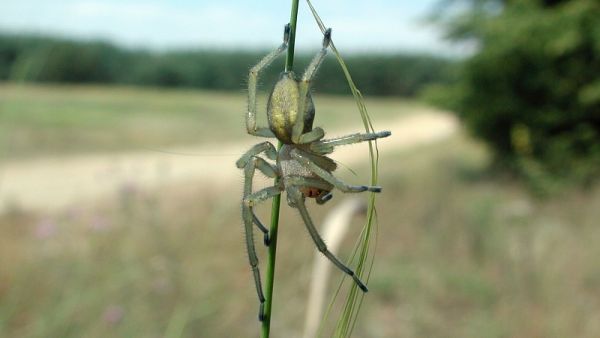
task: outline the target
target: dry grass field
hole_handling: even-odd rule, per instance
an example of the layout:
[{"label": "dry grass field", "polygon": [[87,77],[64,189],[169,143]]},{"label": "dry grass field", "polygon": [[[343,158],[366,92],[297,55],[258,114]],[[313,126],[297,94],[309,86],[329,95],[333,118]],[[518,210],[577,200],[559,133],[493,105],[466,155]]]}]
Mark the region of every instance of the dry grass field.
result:
[{"label": "dry grass field", "polygon": [[[354,335],[361,338],[482,337],[571,337],[594,338],[600,336],[600,226],[600,185],[539,200],[511,178],[495,176],[488,168],[489,156],[486,149],[461,132],[438,143],[383,153],[380,162],[380,182],[385,191],[378,197],[379,228],[377,253],[370,286]],[[50,212],[15,207],[0,214],[0,337],[258,337],[259,327],[256,318],[257,304],[244,246],[239,207],[242,175],[228,182],[186,181],[156,188],[124,183],[115,198],[83,202]],[[168,150],[183,145],[243,140],[244,93],[229,93],[101,87],[21,86],[0,84],[0,166],[17,161],[51,157],[68,158],[85,154],[152,149]],[[282,207],[272,333],[276,337],[300,337],[314,247],[294,210]],[[318,123],[328,129],[361,128],[351,98],[316,96]],[[417,114],[427,108],[415,102],[373,98],[366,100],[377,128],[386,129],[386,122],[402,114]],[[342,167],[339,174],[348,181],[357,182],[365,179],[368,153],[361,153],[365,160],[351,165],[356,175]],[[310,210],[317,222],[345,197],[338,193],[330,205],[319,207],[311,203]],[[363,221],[357,218],[340,255],[347,257]],[[331,286],[336,286],[342,276],[334,270]],[[258,213],[266,217],[266,205]]]}]

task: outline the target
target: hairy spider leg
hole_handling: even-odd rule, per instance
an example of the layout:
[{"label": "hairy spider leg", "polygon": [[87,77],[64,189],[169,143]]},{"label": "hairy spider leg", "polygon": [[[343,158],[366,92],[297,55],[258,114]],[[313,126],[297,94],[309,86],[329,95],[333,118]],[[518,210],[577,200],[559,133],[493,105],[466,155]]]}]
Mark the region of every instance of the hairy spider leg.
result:
[{"label": "hairy spider leg", "polygon": [[323,140],[314,143],[310,145],[310,150],[316,153],[321,154],[328,154],[333,152],[334,148],[338,146],[358,143],[366,141],[371,141],[376,139],[390,136],[392,132],[386,131],[370,133],[359,133],[353,134],[331,139]]},{"label": "hairy spider leg", "polygon": [[306,177],[300,176],[292,176],[284,178],[284,179],[287,186],[304,187],[312,187],[327,190],[331,189],[331,185],[327,182],[317,178]]},{"label": "hairy spider leg", "polygon": [[[258,263],[258,259],[253,238],[253,225],[254,219],[252,210],[252,206],[280,194],[283,189],[277,185],[272,187],[265,188],[244,197],[242,208],[242,216],[244,221],[246,238],[246,242],[250,265],[252,269],[258,298],[260,303],[259,308],[259,313],[258,317],[260,321],[264,321],[265,317],[264,308],[265,299],[263,291]],[[249,169],[246,169],[246,176],[248,176],[253,168]],[[250,162],[247,168],[253,166],[253,162]],[[251,179],[247,177],[246,180]]]},{"label": "hairy spider leg", "polygon": [[295,149],[290,152],[291,157],[295,159],[302,165],[309,170],[326,181],[330,183],[338,189],[343,192],[348,193],[357,193],[366,191],[375,192],[381,192],[381,187],[377,186],[355,185],[350,185],[340,180],[326,170],[322,168],[314,163],[298,149]]},{"label": "hairy spider leg", "polygon": [[287,49],[290,32],[290,27],[288,23],[284,29],[284,41],[278,48],[267,55],[257,64],[250,69],[248,81],[248,112],[246,116],[246,124],[247,132],[252,135],[271,138],[276,137],[268,127],[257,127],[256,115],[257,107],[256,101],[257,89],[257,84],[259,73],[269,65],[273,60]]},{"label": "hairy spider leg", "polygon": [[[266,176],[271,178],[275,178],[279,176],[275,167],[274,167],[263,159],[258,157],[256,157],[251,160],[251,162],[255,168],[260,170]],[[264,237],[263,242],[265,246],[269,246],[270,240],[269,236],[269,232],[265,225],[263,224],[255,214],[253,209],[250,208],[254,222],[259,229],[263,234]],[[251,184],[249,184],[249,190],[244,192],[244,196],[247,196],[252,193],[251,188]],[[251,176],[254,177],[254,171]]]},{"label": "hairy spider leg", "polygon": [[[264,152],[268,159],[275,160],[277,159],[277,151],[274,145],[267,141],[256,144],[252,147],[245,153],[244,153],[236,163],[237,168],[241,169],[246,166],[250,159]],[[267,174],[267,173],[264,174],[270,177],[274,177]]]},{"label": "hairy spider leg", "polygon": [[358,143],[366,141],[371,141],[379,138],[383,138],[387,137],[391,135],[391,131],[381,131],[383,132],[365,133],[358,133],[330,139],[318,141],[310,145],[310,149],[315,152],[321,154],[327,154],[332,153],[336,146],[346,145]]},{"label": "hairy spider leg", "polygon": [[[273,178],[280,176],[279,172],[277,168],[258,156],[261,153],[265,153],[268,158],[275,160],[277,156],[277,152],[274,146],[269,142],[263,142],[255,145],[249,150],[236,162],[236,166],[241,169],[249,170],[249,163],[252,163],[252,168],[250,174],[246,175],[244,189],[244,197],[250,195],[252,192],[252,182],[256,168],[268,177]],[[264,243],[267,247],[269,244],[269,237],[268,230],[251,209],[254,222],[264,236]]]},{"label": "hairy spider leg", "polygon": [[311,62],[307,67],[302,77],[302,82],[311,82],[318,69],[325,58],[331,41],[331,28],[329,28],[325,31],[323,41],[323,45],[321,49],[315,56]]},{"label": "hairy spider leg", "polygon": [[363,292],[367,292],[369,290],[366,286],[355,273],[353,270],[348,267],[329,251],[326,245],[314,225],[306,208],[303,196],[299,189],[295,186],[290,186],[287,190],[289,197],[293,200],[294,207],[298,209],[308,231],[319,251],[335,265],[341,270],[352,278],[357,285]]},{"label": "hairy spider leg", "polygon": [[[332,188],[330,184],[326,182],[321,179],[307,177],[297,176],[293,176],[285,178],[286,183],[289,185],[304,187],[311,187],[318,188],[323,190],[328,191]],[[316,202],[321,205],[327,202],[332,199],[333,195],[331,192],[329,192],[321,196],[315,198]]]},{"label": "hairy spider leg", "polygon": [[[300,97],[304,98],[310,95],[310,84],[319,67],[322,63],[327,53],[327,50],[331,40],[331,30],[330,28],[325,31],[323,42],[323,46],[321,49],[313,59],[305,71],[299,84]],[[299,101],[300,106],[298,110],[298,116],[292,130],[292,141],[297,144],[307,144],[322,139],[325,134],[322,128],[318,127],[314,128],[310,132],[304,133],[304,116],[306,109],[304,100]]]}]

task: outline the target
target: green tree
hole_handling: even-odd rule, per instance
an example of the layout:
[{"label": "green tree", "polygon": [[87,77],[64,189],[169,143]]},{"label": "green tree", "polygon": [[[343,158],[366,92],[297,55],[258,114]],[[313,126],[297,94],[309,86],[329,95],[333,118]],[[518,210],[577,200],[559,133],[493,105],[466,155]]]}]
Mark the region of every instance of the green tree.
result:
[{"label": "green tree", "polygon": [[461,116],[472,133],[490,145],[500,163],[506,164],[535,183],[551,183],[573,179],[586,183],[600,173],[600,2],[596,0],[547,1],[517,0],[472,0],[468,1],[450,1],[453,5],[443,7],[438,18],[448,29],[448,37],[476,45],[476,53],[465,62],[457,84],[447,92],[453,94],[445,102]]}]

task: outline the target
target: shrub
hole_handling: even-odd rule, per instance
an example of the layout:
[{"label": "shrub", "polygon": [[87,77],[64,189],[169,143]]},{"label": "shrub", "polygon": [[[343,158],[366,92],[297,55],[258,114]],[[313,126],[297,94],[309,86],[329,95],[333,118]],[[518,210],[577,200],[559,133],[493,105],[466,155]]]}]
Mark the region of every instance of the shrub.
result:
[{"label": "shrub", "polygon": [[593,0],[574,1],[504,1],[501,10],[474,24],[469,28],[479,45],[479,51],[466,62],[458,85],[451,90],[457,95],[450,103],[463,119],[470,131],[490,145],[500,163],[506,164],[538,186],[544,182],[569,181],[587,182],[596,177],[600,170],[600,19],[600,2]]}]

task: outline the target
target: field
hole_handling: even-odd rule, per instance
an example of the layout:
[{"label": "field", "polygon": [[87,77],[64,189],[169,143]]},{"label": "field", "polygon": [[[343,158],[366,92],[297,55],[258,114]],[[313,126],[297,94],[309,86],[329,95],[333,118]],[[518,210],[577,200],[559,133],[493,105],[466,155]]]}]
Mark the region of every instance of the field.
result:
[{"label": "field", "polygon": [[[385,190],[378,199],[379,225],[377,254],[368,293],[354,337],[516,337],[598,337],[600,333],[600,227],[600,185],[582,191],[574,190],[540,201],[509,177],[493,175],[486,149],[461,132],[438,143],[381,153],[380,182]],[[241,177],[230,181],[186,181],[158,188],[125,185],[116,198],[76,203],[69,208],[48,212],[16,207],[0,215],[0,337],[258,337],[257,304],[245,252],[239,209]],[[246,139],[243,129],[244,94],[101,87],[24,86],[0,84],[0,170],[7,164],[58,156],[64,159],[93,153],[104,154],[151,149],[167,150],[180,145],[227,142]],[[295,213],[283,206],[280,230],[273,324],[273,337],[300,337],[314,247]],[[362,128],[351,99],[344,97],[316,97],[318,124],[327,128]],[[417,102],[372,98],[367,101],[377,129],[385,129],[389,120],[429,110]],[[352,183],[364,180],[368,154],[362,164],[351,165],[357,176],[343,169],[340,175]],[[340,256],[347,257],[363,220],[356,219]],[[338,193],[330,205],[309,208],[317,221],[344,198]],[[334,270],[331,286],[338,284],[341,274]]]},{"label": "field", "polygon": [[[141,90],[133,87],[61,86],[25,86],[0,83],[0,153],[3,157],[16,158],[110,151],[139,150],[154,148],[168,149],[183,144],[210,142],[224,142],[246,138],[243,118],[246,107],[246,94],[241,91],[236,93],[182,90],[148,89]],[[317,95],[315,99],[318,113],[314,124],[340,127],[356,125],[360,120],[353,101],[338,97]],[[417,103],[395,99],[366,99],[374,119],[387,119],[412,112]],[[264,107],[266,99],[263,94],[258,107]],[[259,115],[266,121],[264,114]]]}]

